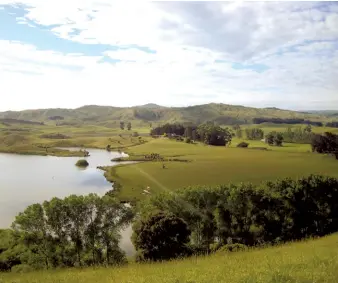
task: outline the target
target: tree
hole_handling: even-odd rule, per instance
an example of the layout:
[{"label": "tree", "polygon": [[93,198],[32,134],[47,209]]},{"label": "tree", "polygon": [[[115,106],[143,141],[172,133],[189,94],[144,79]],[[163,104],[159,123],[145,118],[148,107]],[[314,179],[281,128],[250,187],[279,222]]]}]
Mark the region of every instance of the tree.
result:
[{"label": "tree", "polygon": [[206,144],[211,145],[219,146],[223,146],[227,145],[231,142],[232,138],[231,131],[227,128],[222,128],[218,126],[214,126],[210,124],[202,124],[197,128],[197,132],[200,140]]},{"label": "tree", "polygon": [[134,235],[133,239],[135,247],[142,255],[144,259],[157,261],[158,260],[165,260],[178,257],[185,254],[186,246],[189,241],[190,231],[187,226],[187,225],[182,219],[170,214],[158,213],[143,221],[138,226],[134,226]]},{"label": "tree", "polygon": [[189,126],[185,128],[184,135],[185,138],[189,138],[192,139],[192,134],[193,128]]},{"label": "tree", "polygon": [[28,249],[35,252],[42,260],[43,263],[47,269],[50,267],[51,253],[51,249],[52,241],[50,232],[44,212],[43,208],[41,204],[34,204],[27,207],[25,211],[16,216],[15,220],[12,225],[12,227],[16,232],[21,234],[23,243],[24,242]]},{"label": "tree", "polygon": [[191,135],[191,139],[194,141],[198,140],[197,139],[197,134],[195,128],[193,131],[192,129]]},{"label": "tree", "polygon": [[304,128],[304,132],[309,133],[313,132],[312,131],[312,127],[310,124],[308,125]]},{"label": "tree", "polygon": [[328,132],[327,132],[322,135],[317,134],[313,136],[311,143],[312,151],[315,152],[321,153],[332,154],[338,159],[338,135]]},{"label": "tree", "polygon": [[120,121],[120,129],[123,130],[124,130],[125,126],[125,123],[122,121]]},{"label": "tree", "polygon": [[276,133],[274,137],[274,145],[277,146],[282,146],[283,141],[283,137],[281,133]]},{"label": "tree", "polygon": [[10,271],[12,267],[16,265],[20,265],[22,263],[21,258],[22,254],[23,254],[28,251],[27,250],[19,241],[20,235],[16,234],[13,230],[9,229],[3,229],[5,230],[0,229],[0,272],[5,271]]},{"label": "tree", "polygon": [[128,122],[127,125],[127,129],[129,130],[133,129],[132,128],[131,122]]},{"label": "tree", "polygon": [[269,144],[270,146],[274,145],[275,146],[282,146],[283,140],[283,135],[280,133],[278,133],[274,131],[272,132],[270,132],[265,138],[265,142]]},{"label": "tree", "polygon": [[247,139],[250,140],[259,140],[263,139],[264,135],[264,131],[262,129],[258,128],[250,128],[245,130]]}]

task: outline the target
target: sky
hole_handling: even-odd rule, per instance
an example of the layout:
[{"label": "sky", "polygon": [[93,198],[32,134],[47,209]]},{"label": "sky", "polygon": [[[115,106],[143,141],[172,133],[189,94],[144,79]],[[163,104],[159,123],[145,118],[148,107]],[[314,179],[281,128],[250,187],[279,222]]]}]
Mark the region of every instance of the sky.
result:
[{"label": "sky", "polygon": [[297,110],[338,110],[338,2],[189,2],[163,2],[95,0],[0,0],[0,111],[45,108],[74,108],[86,105],[132,106],[153,103],[168,106],[184,106],[214,102],[259,107],[275,107]]}]

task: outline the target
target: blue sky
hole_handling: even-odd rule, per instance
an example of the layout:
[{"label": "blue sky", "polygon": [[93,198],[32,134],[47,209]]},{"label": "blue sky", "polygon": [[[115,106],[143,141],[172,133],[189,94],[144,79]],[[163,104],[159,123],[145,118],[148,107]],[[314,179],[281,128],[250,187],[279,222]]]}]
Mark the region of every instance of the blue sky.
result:
[{"label": "blue sky", "polygon": [[182,106],[214,102],[262,107],[272,106],[299,110],[310,109],[338,109],[338,3],[330,2],[158,2],[91,0],[54,1],[30,0],[17,1],[0,0],[0,91],[3,95],[0,111],[60,107],[73,108],[88,104],[126,106],[154,103],[170,106]]}]

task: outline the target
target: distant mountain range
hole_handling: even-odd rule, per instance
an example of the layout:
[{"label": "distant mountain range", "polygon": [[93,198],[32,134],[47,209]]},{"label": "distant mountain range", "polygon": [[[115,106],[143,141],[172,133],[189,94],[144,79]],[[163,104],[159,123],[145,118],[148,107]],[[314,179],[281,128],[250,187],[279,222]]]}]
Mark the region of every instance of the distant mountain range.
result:
[{"label": "distant mountain range", "polygon": [[309,111],[301,112],[279,109],[274,107],[262,108],[245,107],[243,106],[212,103],[208,104],[185,107],[166,107],[151,103],[145,105],[130,107],[117,107],[107,106],[89,105],[74,109],[60,109],[62,108],[0,112],[0,121],[13,123],[13,119],[15,120],[39,122],[62,125],[74,125],[89,124],[115,127],[119,125],[120,121],[129,121],[138,126],[144,125],[164,123],[168,122],[173,123],[175,122],[199,124],[207,121],[212,121],[221,125],[242,124],[246,124],[251,123],[253,118],[278,118],[287,119],[296,118],[317,121],[328,121],[334,119],[335,115],[338,117],[338,112],[332,111],[328,112],[322,111]]}]

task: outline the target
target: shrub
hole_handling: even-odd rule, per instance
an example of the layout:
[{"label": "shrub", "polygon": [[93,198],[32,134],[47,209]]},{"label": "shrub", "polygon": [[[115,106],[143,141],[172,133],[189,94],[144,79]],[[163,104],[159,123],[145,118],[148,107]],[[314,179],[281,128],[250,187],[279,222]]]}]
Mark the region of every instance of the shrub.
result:
[{"label": "shrub", "polygon": [[237,243],[235,244],[227,244],[223,246],[222,246],[216,251],[221,252],[235,252],[244,251],[248,249],[248,247],[247,246],[242,244]]},{"label": "shrub", "polygon": [[187,137],[185,140],[186,143],[191,143],[191,138]]},{"label": "shrub", "polygon": [[89,165],[88,161],[84,159],[81,159],[76,162],[76,166],[81,167],[87,167]]},{"label": "shrub", "polygon": [[247,148],[249,145],[250,144],[246,142],[242,142],[238,144],[237,147],[243,148]]}]

